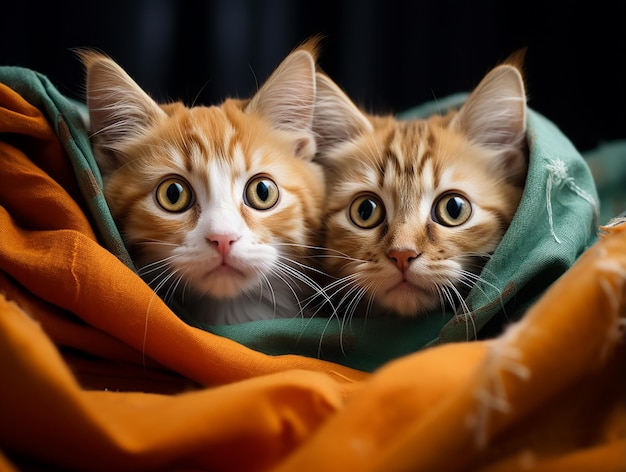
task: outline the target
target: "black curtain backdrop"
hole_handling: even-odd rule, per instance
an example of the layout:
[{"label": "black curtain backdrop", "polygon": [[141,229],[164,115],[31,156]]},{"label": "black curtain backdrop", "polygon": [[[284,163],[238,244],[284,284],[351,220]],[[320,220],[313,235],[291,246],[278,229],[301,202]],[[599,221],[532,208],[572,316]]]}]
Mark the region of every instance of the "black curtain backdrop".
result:
[{"label": "black curtain backdrop", "polygon": [[608,140],[626,138],[626,1],[578,3],[488,0],[471,2],[371,0],[230,0],[196,1],[189,0],[23,1],[4,2],[1,17],[0,64],[25,66],[46,74],[65,95],[83,100],[83,71],[71,48],[91,47],[113,56],[150,95],[161,100],[181,99],[188,104],[218,104],[226,95],[248,97],[290,50],[312,35],[324,34],[320,65],[360,105],[373,112],[398,112],[429,100],[460,91],[469,91],[489,69],[518,49],[526,46],[526,75],[531,107],[555,122],[582,152]]}]

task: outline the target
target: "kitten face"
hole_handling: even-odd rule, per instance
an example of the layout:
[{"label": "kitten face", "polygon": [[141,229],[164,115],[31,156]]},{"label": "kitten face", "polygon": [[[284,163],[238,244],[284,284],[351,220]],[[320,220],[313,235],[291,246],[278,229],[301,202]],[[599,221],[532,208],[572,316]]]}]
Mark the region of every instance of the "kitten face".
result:
[{"label": "kitten face", "polygon": [[[237,307],[230,303],[257,291],[274,300],[268,312],[261,309],[260,297],[250,296],[257,305],[246,318],[254,319],[272,316],[296,316],[296,308],[285,314],[276,312],[276,299],[283,292],[298,304],[291,279],[306,278],[295,274],[319,225],[324,195],[324,182],[321,168],[311,161],[315,148],[311,127],[315,88],[313,56],[307,51],[299,50],[288,57],[250,101],[228,100],[219,106],[187,108],[180,103],[158,106],[110,59],[90,54],[84,57],[88,72],[88,102],[92,124],[94,149],[104,177],[105,195],[128,248],[142,275],[158,291],[165,292],[165,298],[176,292],[218,300],[210,309],[219,310],[219,299],[229,303],[229,311],[237,318]],[[289,97],[275,92],[289,86],[293,92]],[[239,320],[220,319],[227,323]]]},{"label": "kitten face", "polygon": [[[232,122],[244,118],[236,104],[229,103],[220,108],[179,109],[155,130],[155,136],[138,142],[135,154],[141,154],[140,148],[148,150],[147,155],[120,169],[107,181],[107,188],[113,213],[117,215],[124,232],[126,242],[140,268],[155,262],[168,260],[173,272],[181,274],[195,291],[219,298],[234,297],[259,284],[283,254],[287,257],[304,256],[304,245],[317,224],[323,195],[320,173],[308,162],[294,159],[290,143],[278,138],[271,139],[271,131],[238,135]],[[222,140],[213,140],[205,134],[208,128]],[[240,127],[252,126],[248,119]]]},{"label": "kitten face", "polygon": [[[322,137],[320,158],[327,170],[327,218],[325,244],[329,250],[325,270],[341,279],[332,286],[345,310],[355,309],[357,300],[372,301],[378,309],[406,316],[412,316],[447,304],[462,305],[462,297],[476,281],[486,257],[495,250],[515,212],[521,196],[526,167],[526,157],[524,152],[525,108],[521,78],[512,66],[495,84],[485,88],[495,78],[488,76],[470,97],[460,112],[428,119],[400,122],[390,117],[367,116],[347,102],[347,98],[326,76],[318,75],[318,100],[322,100],[316,112],[316,128]],[[323,125],[324,115],[341,110],[346,126],[340,134]]]}]

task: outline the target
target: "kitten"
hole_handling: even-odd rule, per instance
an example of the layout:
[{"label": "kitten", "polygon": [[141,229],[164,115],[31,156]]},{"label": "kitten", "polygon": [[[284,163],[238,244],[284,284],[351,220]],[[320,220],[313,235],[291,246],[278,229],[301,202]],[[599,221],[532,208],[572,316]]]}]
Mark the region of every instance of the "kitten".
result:
[{"label": "kitten", "polygon": [[337,278],[327,289],[345,315],[363,313],[414,316],[449,305],[468,311],[462,298],[476,282],[485,261],[498,245],[515,213],[523,191],[528,159],[526,147],[526,98],[523,80],[518,65],[504,63],[488,73],[459,110],[426,119],[399,121],[390,116],[374,116],[363,113],[325,74],[317,73],[317,98],[314,129],[318,136],[318,160],[324,165],[327,176],[327,214],[324,245],[328,248],[325,271]]},{"label": "kitten", "polygon": [[219,106],[188,108],[179,102],[162,105],[156,103],[111,59],[94,52],[80,52],[87,73],[87,99],[94,152],[103,176],[104,194],[131,256],[143,278],[166,300],[183,306],[191,323],[203,324],[229,324],[253,320],[298,316],[305,307],[303,291],[320,288],[307,273],[309,245],[320,224],[324,195],[323,170],[312,160],[316,150],[312,126],[315,91],[315,49],[310,43],[288,55],[250,100],[227,99]]}]

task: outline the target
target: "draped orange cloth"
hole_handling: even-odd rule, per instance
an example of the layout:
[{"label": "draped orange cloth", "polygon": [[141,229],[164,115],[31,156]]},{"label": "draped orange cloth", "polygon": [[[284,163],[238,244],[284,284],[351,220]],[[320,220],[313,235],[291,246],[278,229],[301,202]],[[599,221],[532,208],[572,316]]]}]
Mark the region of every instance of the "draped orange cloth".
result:
[{"label": "draped orange cloth", "polygon": [[63,130],[63,123],[50,124],[39,109],[10,88],[0,83],[0,470],[186,470],[289,471],[550,470],[626,471],[626,223],[605,228],[602,237],[522,318],[497,339],[437,346],[394,360],[370,374],[327,361],[297,355],[269,356],[183,323],[135,273],[99,244],[57,128]]}]

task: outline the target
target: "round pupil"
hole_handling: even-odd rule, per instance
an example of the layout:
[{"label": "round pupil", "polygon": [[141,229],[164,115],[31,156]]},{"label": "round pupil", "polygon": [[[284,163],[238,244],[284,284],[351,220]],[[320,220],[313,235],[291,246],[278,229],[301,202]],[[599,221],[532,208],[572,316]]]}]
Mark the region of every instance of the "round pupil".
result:
[{"label": "round pupil", "polygon": [[183,188],[181,184],[177,183],[173,183],[168,186],[166,193],[168,199],[170,203],[174,204],[178,201],[183,190]]},{"label": "round pupil", "polygon": [[462,214],[463,201],[457,197],[453,197],[447,202],[446,206],[446,210],[451,218],[455,219],[457,218]]},{"label": "round pupil", "polygon": [[363,221],[367,221],[371,217],[374,212],[376,208],[376,203],[371,200],[365,200],[359,205],[358,212],[359,216]]},{"label": "round pupil", "polygon": [[256,191],[257,195],[262,201],[266,201],[268,199],[269,195],[269,186],[264,182],[262,181],[256,184]]}]

